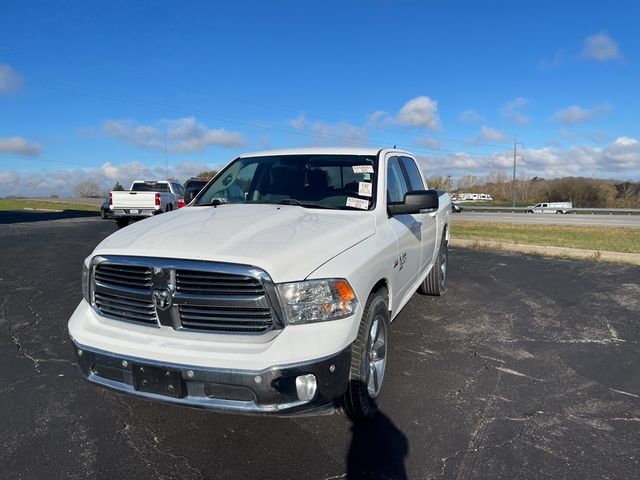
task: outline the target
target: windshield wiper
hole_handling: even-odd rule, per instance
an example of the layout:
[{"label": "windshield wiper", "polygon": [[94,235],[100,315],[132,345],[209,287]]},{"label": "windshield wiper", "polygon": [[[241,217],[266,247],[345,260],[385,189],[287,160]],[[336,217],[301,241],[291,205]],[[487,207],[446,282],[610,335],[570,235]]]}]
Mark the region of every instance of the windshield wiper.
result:
[{"label": "windshield wiper", "polygon": [[291,198],[287,198],[279,201],[278,204],[292,205],[301,206],[307,208],[315,208],[330,209],[334,209],[333,207],[325,205],[313,203],[300,202],[299,200]]},{"label": "windshield wiper", "polygon": [[218,198],[214,198],[210,201],[210,205],[216,207],[227,203],[224,199]]}]

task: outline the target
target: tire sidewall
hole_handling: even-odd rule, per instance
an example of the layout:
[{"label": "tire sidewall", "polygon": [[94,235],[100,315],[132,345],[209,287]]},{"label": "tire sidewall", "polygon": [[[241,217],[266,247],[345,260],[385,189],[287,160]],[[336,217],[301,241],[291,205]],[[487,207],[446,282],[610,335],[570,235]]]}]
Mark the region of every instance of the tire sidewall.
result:
[{"label": "tire sidewall", "polygon": [[[387,304],[386,291],[380,292],[375,293],[368,299],[359,328],[358,336],[355,342],[366,343],[360,351],[352,350],[351,369],[349,382],[350,386],[347,395],[347,413],[353,420],[364,420],[374,415],[378,408],[378,403],[385,393],[384,384],[389,365],[390,325],[389,313]],[[374,399],[370,396],[367,386],[369,362],[369,353],[371,346],[370,333],[374,318],[378,318],[385,330],[386,351],[385,356],[385,368],[378,393]]]}]

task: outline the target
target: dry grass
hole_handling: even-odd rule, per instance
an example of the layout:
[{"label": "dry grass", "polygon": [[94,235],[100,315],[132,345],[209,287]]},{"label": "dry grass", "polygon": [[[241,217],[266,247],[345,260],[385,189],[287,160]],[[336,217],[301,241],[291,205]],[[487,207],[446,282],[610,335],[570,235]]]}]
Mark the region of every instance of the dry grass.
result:
[{"label": "dry grass", "polygon": [[22,199],[0,199],[0,211],[12,211],[33,210],[56,211],[67,211],[100,212],[100,205],[91,205],[76,203],[68,203],[56,201]]},{"label": "dry grass", "polygon": [[628,253],[640,253],[640,229],[636,228],[547,225],[514,224],[504,223],[471,222],[455,222],[451,227],[454,238],[521,244],[551,246]]}]

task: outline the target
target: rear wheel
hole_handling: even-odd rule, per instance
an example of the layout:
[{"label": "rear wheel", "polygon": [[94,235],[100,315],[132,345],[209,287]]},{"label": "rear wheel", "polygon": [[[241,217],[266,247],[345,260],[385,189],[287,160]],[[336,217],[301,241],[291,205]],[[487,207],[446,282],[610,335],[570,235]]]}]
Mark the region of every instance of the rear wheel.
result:
[{"label": "rear wheel", "polygon": [[117,218],[116,221],[118,228],[123,228],[129,225],[130,221],[130,219],[128,218]]},{"label": "rear wheel", "polygon": [[383,288],[372,294],[366,303],[357,338],[352,347],[352,353],[349,385],[343,400],[343,407],[347,415],[355,422],[364,421],[372,417],[376,413],[378,408],[375,400],[380,394],[382,387],[386,368],[389,339],[389,314],[387,302],[387,289]]},{"label": "rear wheel", "polygon": [[442,237],[437,259],[431,270],[419,288],[419,292],[422,294],[436,296],[443,296],[446,290],[447,271],[448,251],[448,243],[446,239],[446,231]]}]

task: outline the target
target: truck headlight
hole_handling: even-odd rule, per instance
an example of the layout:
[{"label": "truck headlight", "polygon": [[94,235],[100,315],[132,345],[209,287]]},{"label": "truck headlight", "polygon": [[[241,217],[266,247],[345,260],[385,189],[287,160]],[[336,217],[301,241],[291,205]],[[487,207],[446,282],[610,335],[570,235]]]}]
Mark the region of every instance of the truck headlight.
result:
[{"label": "truck headlight", "polygon": [[84,261],[82,269],[82,291],[84,299],[91,305],[90,276],[90,263],[91,257],[87,257]]},{"label": "truck headlight", "polygon": [[287,283],[277,285],[278,292],[286,322],[290,324],[298,324],[331,320],[342,318],[354,313],[359,302],[349,283],[343,279],[326,279]]}]

